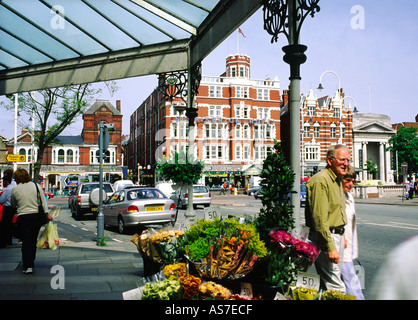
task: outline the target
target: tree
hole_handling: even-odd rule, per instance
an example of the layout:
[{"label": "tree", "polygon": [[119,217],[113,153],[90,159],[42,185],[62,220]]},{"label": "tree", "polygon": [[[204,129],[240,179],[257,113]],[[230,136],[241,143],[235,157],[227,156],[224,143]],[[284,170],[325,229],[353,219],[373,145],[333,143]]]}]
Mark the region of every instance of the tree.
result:
[{"label": "tree", "polygon": [[288,196],[292,191],[294,183],[295,174],[286,161],[279,142],[275,141],[274,150],[268,154],[263,164],[263,168],[260,177],[262,178],[260,184],[262,188],[260,192],[263,196],[261,201],[263,206],[260,210],[259,215],[255,222],[258,230],[260,234],[260,238],[268,244],[270,240],[269,232],[273,229],[286,231],[291,231],[294,227],[293,208],[288,201]]},{"label": "tree", "polygon": [[[23,93],[18,95],[18,110],[35,117],[35,124],[34,133],[31,126],[27,127],[28,132],[30,132],[34,138],[34,143],[38,148],[37,160],[35,158],[33,164],[34,176],[34,181],[38,182],[44,153],[46,148],[57,140],[56,139],[68,126],[72,124],[79,115],[83,114],[85,110],[95,96],[101,92],[101,89],[95,89],[89,84],[82,84],[42,90],[37,92],[34,97],[29,93]],[[9,110],[14,109],[14,99],[9,103],[2,102],[1,106]],[[117,86],[112,88],[117,91]],[[36,98],[40,96],[39,100]]]},{"label": "tree", "polygon": [[371,177],[373,180],[373,176],[376,172],[377,173],[376,165],[373,161],[367,160],[365,164],[365,168],[368,173]]},{"label": "tree", "polygon": [[418,128],[410,127],[411,128],[401,127],[396,134],[392,136],[389,140],[390,145],[392,146],[387,149],[397,152],[398,160],[398,166],[397,171],[400,172],[400,165],[404,162],[408,164],[408,174],[411,175],[418,172]]}]

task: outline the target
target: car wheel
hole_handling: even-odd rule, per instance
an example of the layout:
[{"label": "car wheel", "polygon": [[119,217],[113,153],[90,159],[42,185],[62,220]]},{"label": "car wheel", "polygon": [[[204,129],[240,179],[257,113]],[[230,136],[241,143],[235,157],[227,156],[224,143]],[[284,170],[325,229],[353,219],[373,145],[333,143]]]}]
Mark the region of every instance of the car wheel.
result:
[{"label": "car wheel", "polygon": [[75,216],[76,220],[81,220],[83,216],[83,213],[81,209],[82,208],[76,207],[76,212]]},{"label": "car wheel", "polygon": [[119,217],[118,220],[118,231],[120,234],[124,234],[126,231],[125,223],[124,222],[122,217]]}]

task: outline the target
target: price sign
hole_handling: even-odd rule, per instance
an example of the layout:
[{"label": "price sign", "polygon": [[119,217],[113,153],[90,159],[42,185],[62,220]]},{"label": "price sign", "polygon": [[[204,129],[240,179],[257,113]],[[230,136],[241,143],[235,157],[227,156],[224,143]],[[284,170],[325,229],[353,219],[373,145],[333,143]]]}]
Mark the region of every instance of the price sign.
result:
[{"label": "price sign", "polygon": [[241,283],[241,290],[240,295],[248,297],[253,298],[253,294],[252,285],[249,283]]},{"label": "price sign", "polygon": [[205,208],[204,211],[204,219],[207,220],[213,220],[217,217],[221,218],[221,214],[220,207],[218,206],[210,206],[212,207]]},{"label": "price sign", "polygon": [[303,272],[298,271],[298,274],[296,286],[300,286],[305,288],[319,290],[320,284],[320,279],[319,275],[315,274],[310,274]]}]

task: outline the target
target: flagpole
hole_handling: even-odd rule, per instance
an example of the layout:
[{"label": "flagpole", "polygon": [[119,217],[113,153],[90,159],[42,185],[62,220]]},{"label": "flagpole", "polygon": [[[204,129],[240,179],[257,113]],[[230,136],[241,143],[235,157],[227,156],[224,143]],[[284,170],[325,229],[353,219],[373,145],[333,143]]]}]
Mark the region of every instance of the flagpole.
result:
[{"label": "flagpole", "polygon": [[239,57],[239,29],[237,29],[237,54]]}]

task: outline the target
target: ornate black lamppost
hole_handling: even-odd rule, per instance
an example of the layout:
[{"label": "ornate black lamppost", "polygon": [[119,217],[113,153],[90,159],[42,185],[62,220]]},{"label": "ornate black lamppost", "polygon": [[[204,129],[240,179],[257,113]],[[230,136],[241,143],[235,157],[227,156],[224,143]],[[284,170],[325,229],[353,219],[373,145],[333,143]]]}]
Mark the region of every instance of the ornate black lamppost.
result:
[{"label": "ornate black lamppost", "polygon": [[[187,71],[181,71],[159,74],[159,83],[158,88],[163,94],[166,100],[169,100],[171,104],[173,100],[177,96],[187,103],[187,107],[185,109],[189,127],[188,140],[188,155],[189,153],[192,157],[194,153],[194,135],[195,119],[198,114],[198,109],[193,106],[194,98],[198,91],[201,79],[201,63],[199,63],[194,66],[189,65]],[[188,220],[193,221],[195,217],[195,214],[193,210],[193,185],[190,185],[188,192],[188,207],[185,215]],[[179,139],[181,139],[181,128],[179,131]]]},{"label": "ornate black lamppost", "polygon": [[319,0],[263,0],[264,24],[264,28],[272,37],[271,42],[277,42],[279,34],[282,33],[287,37],[289,45],[283,47],[284,55],[283,60],[290,65],[289,105],[290,119],[290,164],[295,173],[295,181],[294,190],[296,193],[291,198],[291,204],[294,208],[294,215],[296,228],[300,228],[300,123],[300,65],[306,61],[306,56],[304,53],[308,47],[299,43],[299,37],[302,24],[308,14],[312,16],[321,9],[318,5]]}]

